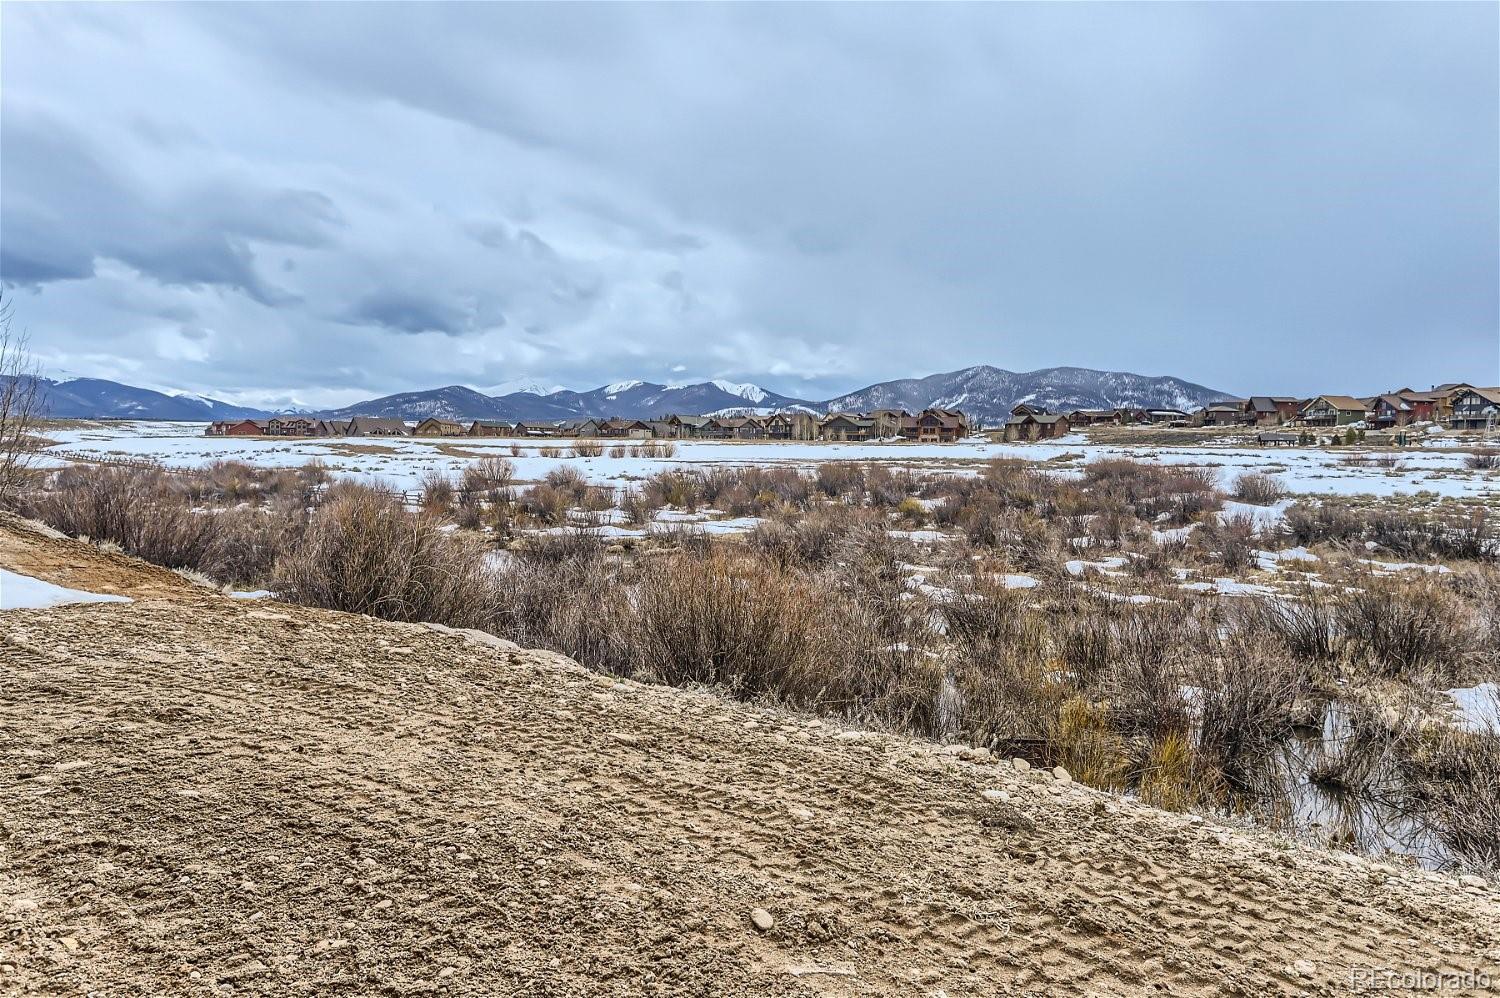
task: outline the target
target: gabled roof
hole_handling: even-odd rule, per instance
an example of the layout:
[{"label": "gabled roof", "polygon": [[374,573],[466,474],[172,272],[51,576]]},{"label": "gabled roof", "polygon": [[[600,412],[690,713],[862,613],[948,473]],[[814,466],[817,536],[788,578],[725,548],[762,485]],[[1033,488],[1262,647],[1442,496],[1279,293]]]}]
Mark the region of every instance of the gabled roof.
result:
[{"label": "gabled roof", "polygon": [[1389,407],[1398,411],[1411,411],[1411,406],[1408,400],[1397,394],[1387,394],[1376,397],[1372,402],[1372,407],[1383,403]]},{"label": "gabled roof", "polygon": [[379,432],[398,432],[403,434],[407,432],[405,421],[397,418],[383,417],[355,416],[349,422],[349,429],[351,434]]},{"label": "gabled roof", "polygon": [[1500,388],[1482,388],[1468,387],[1460,394],[1474,394],[1491,403],[1500,405]]},{"label": "gabled roof", "polygon": [[1339,411],[1366,411],[1366,403],[1356,398],[1343,395],[1321,395],[1310,399],[1304,404],[1303,409],[1307,408],[1319,401],[1325,402]]},{"label": "gabled roof", "polygon": [[695,427],[701,427],[710,422],[710,417],[698,415],[671,415],[668,420],[669,422],[674,421],[680,424]]},{"label": "gabled roof", "polygon": [[505,421],[483,420],[473,420],[470,427],[497,428],[513,428],[516,424]]}]

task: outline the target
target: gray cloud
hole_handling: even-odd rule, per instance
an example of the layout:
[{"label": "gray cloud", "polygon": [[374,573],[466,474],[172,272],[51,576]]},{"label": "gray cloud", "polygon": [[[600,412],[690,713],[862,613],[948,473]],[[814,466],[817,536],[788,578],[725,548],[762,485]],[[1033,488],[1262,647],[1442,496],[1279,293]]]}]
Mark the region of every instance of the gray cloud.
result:
[{"label": "gray cloud", "polygon": [[53,363],[86,374],[148,376],[157,385],[323,401],[445,383],[491,384],[524,374],[585,386],[621,377],[762,379],[794,395],[985,361],[1014,368],[1074,364],[1176,374],[1234,391],[1362,391],[1456,379],[1500,380],[1498,14],[1492,5],[689,6],[436,4],[18,8],[6,11],[0,269]]}]

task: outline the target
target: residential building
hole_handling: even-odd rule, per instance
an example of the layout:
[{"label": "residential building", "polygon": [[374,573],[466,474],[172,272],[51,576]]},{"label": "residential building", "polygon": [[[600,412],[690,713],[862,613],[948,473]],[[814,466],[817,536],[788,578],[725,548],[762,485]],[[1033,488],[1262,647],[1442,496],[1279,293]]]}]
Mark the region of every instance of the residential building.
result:
[{"label": "residential building", "polygon": [[419,422],[412,432],[412,436],[433,437],[455,437],[468,435],[465,428],[460,422],[434,417],[429,417]]},{"label": "residential building", "polygon": [[861,414],[836,413],[828,415],[820,424],[820,434],[823,439],[845,441],[860,441],[872,439],[875,433],[875,420]]},{"label": "residential building", "polygon": [[1071,431],[1071,425],[1067,415],[1046,413],[1040,414],[1027,412],[1010,417],[1003,429],[1003,437],[1006,442],[1043,440],[1064,436]]},{"label": "residential building", "polygon": [[968,431],[967,419],[963,413],[956,410],[934,409],[926,409],[915,418],[917,438],[920,442],[952,443],[967,435]]},{"label": "residential building", "polygon": [[1295,419],[1303,401],[1293,397],[1253,396],[1244,402],[1244,411],[1247,417],[1246,421],[1256,426],[1280,426]]},{"label": "residential building", "polygon": [[360,416],[355,416],[349,421],[347,433],[351,436],[408,436],[408,428],[403,420],[395,418]]},{"label": "residential building", "polygon": [[1448,425],[1454,429],[1490,429],[1500,422],[1500,388],[1481,388],[1467,387],[1456,392],[1452,398],[1452,414]]},{"label": "residential building", "polygon": [[1366,417],[1367,409],[1364,401],[1349,396],[1337,395],[1321,395],[1306,401],[1299,410],[1296,422],[1305,426],[1338,426],[1361,421]]}]

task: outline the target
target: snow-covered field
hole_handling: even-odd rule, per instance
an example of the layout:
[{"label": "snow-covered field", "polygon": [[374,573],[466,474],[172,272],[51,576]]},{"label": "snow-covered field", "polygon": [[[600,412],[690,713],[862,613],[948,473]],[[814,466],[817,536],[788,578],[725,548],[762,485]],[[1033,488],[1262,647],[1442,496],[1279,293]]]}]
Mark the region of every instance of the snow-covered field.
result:
[{"label": "snow-covered field", "polygon": [[[1493,496],[1500,487],[1500,474],[1466,469],[1462,451],[1411,450],[1399,452],[1395,468],[1343,464],[1352,449],[1274,449],[1245,446],[1101,446],[1078,434],[1045,444],[1006,444],[972,441],[949,445],[894,443],[805,443],[677,441],[673,458],[567,456],[571,441],[494,438],[420,438],[268,439],[203,437],[203,423],[127,423],[50,431],[47,436],[58,442],[43,463],[56,464],[63,451],[99,458],[117,457],[151,459],[172,467],[190,467],[221,459],[237,459],[263,466],[296,466],[317,458],[334,472],[365,480],[378,480],[400,488],[416,488],[430,470],[456,474],[475,457],[494,455],[511,459],[521,480],[538,480],[555,466],[574,466],[595,484],[619,486],[668,468],[714,465],[787,465],[809,469],[824,461],[875,461],[925,470],[977,471],[983,461],[1002,456],[1045,462],[1063,474],[1099,457],[1125,457],[1154,462],[1217,467],[1226,486],[1242,471],[1273,472],[1292,493],[1388,496],[1424,493],[1457,497]],[[542,447],[562,447],[563,457],[542,457]],[[519,457],[510,452],[519,443]]]}]

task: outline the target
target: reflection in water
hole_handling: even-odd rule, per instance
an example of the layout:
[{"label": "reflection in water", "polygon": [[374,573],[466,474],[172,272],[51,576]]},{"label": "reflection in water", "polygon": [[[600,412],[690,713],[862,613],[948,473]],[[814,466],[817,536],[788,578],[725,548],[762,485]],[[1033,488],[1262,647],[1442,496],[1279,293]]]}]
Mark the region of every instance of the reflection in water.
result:
[{"label": "reflection in water", "polygon": [[1405,857],[1431,870],[1452,866],[1455,858],[1426,819],[1426,812],[1408,789],[1389,746],[1355,736],[1346,707],[1332,703],[1325,712],[1322,729],[1301,728],[1285,741],[1248,793],[1239,795],[1235,803],[1258,819],[1289,834],[1304,836],[1324,843],[1345,846],[1377,858],[1390,855]]}]

